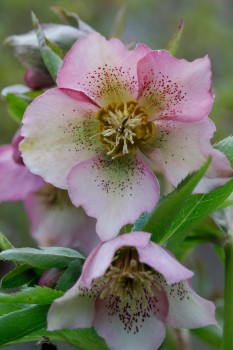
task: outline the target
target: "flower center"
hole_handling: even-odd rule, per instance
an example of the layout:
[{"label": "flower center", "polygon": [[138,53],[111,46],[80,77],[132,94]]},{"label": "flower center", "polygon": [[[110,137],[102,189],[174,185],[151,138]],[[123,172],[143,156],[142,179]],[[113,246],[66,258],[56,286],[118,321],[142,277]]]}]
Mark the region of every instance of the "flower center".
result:
[{"label": "flower center", "polygon": [[160,286],[156,283],[154,273],[138,260],[138,255],[136,249],[132,248],[122,248],[117,254],[113,260],[112,264],[104,276],[95,281],[95,284],[101,287],[100,299],[103,299],[107,296],[113,296],[120,299],[122,304],[130,303],[132,309],[135,309],[138,300],[142,301],[142,305],[145,309],[148,303],[148,298],[155,297],[155,289],[160,290]]},{"label": "flower center", "polygon": [[107,106],[107,108],[102,108],[97,115],[97,119],[100,121],[99,126],[100,132],[96,135],[100,135],[100,141],[105,145],[108,155],[110,155],[114,158],[125,155],[130,153],[135,154],[137,148],[141,148],[153,138],[154,134],[154,123],[148,120],[148,114],[145,108],[141,106],[135,101],[129,101],[126,103],[117,104],[113,103]]}]

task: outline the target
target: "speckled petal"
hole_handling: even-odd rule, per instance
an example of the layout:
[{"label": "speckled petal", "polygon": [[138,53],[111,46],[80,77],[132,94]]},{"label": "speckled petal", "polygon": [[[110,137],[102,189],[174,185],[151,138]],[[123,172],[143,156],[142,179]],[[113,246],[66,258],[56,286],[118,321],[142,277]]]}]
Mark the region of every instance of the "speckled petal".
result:
[{"label": "speckled petal", "polygon": [[173,57],[169,52],[163,50],[161,51],[155,51],[150,53],[139,61],[138,66],[139,92],[139,100],[140,104],[147,108],[152,119],[171,119],[183,121],[194,121],[199,120],[208,115],[213,103],[213,96],[211,90],[211,65],[208,56],[191,62]]},{"label": "speckled petal", "polygon": [[97,137],[90,138],[97,133],[98,121],[95,119],[98,109],[83,93],[65,89],[51,89],[33,101],[27,109],[23,121],[22,134],[25,138],[20,145],[20,149],[25,163],[32,172],[39,175],[44,178],[46,182],[51,183],[57,187],[67,189],[67,176],[73,166],[82,161],[90,158],[99,153],[99,142]]},{"label": "speckled petal", "polygon": [[118,103],[136,98],[138,93],[137,70],[137,62],[151,50],[143,45],[139,45],[133,50],[129,50],[117,39],[106,40],[104,37],[97,33],[94,33],[79,39],[65,57],[63,67],[59,70],[57,82],[59,87],[71,88],[83,92],[101,106],[105,106],[113,102]]},{"label": "speckled petal", "polygon": [[[214,123],[207,117],[202,120],[194,123],[188,123],[175,121],[161,120],[155,122],[156,136],[155,147],[159,149],[162,155],[166,168],[165,174],[174,186],[175,186],[190,173],[199,169],[207,160],[210,155],[212,158],[212,163],[207,173],[207,175],[214,178],[218,174],[224,177],[230,176],[232,172],[230,165],[225,156],[220,152],[212,147],[210,141],[213,136],[215,129]],[[152,151],[150,155],[151,161],[155,156],[155,165],[158,161],[158,157],[156,153]]]},{"label": "speckled petal", "polygon": [[95,309],[96,294],[90,290],[89,292],[84,286],[83,288],[77,281],[76,285],[66,292],[64,296],[54,301],[48,312],[48,330],[53,331],[53,330],[66,329],[84,328],[88,328],[92,327],[94,319]]},{"label": "speckled petal", "polygon": [[16,163],[13,157],[14,155],[14,149],[12,145],[8,145],[6,146],[1,146],[0,149],[0,201],[14,201],[21,200],[25,199],[28,195],[30,193],[38,190],[44,185],[44,181],[40,177],[33,174],[28,170],[24,164]]},{"label": "speckled petal", "polygon": [[192,277],[193,272],[189,270],[182,265],[167,251],[162,247],[150,241],[145,248],[137,248],[139,256],[139,260],[152,268],[163,275],[169,284],[181,281],[186,279]]},{"label": "speckled petal", "polygon": [[128,302],[123,307],[119,299],[111,296],[102,300],[97,297],[96,308],[96,315],[94,321],[94,326],[98,334],[103,337],[111,350],[117,350],[121,349],[128,350],[142,350],[157,350],[163,341],[165,334],[165,326],[163,320],[159,317],[159,313],[167,313],[167,300],[163,293],[157,291],[155,298],[148,298],[148,304],[144,309],[139,299],[134,310]]},{"label": "speckled petal", "polygon": [[183,282],[174,284],[167,286],[163,285],[163,287],[167,292],[169,303],[169,311],[168,316],[166,322],[171,326],[177,328],[196,328],[203,327],[209,325],[218,325],[218,324],[215,318],[215,307],[213,303],[207,300],[202,298],[193,291],[186,280]]},{"label": "speckled petal", "polygon": [[31,225],[31,234],[40,246],[59,246],[76,247],[80,251],[86,255],[100,242],[96,233],[95,230],[96,221],[86,215],[82,208],[75,208],[69,200],[68,194],[62,198],[58,202],[49,199],[49,192],[47,198],[42,189],[40,192],[29,195],[24,202],[28,216],[29,216]]},{"label": "speckled petal", "polygon": [[149,212],[153,210],[159,198],[159,186],[156,178],[153,173],[149,170],[141,159],[137,157],[120,157],[113,160],[109,157],[99,156],[79,164],[73,168],[68,177],[68,188],[71,199],[75,206],[81,205],[89,216],[94,216],[97,220],[96,231],[102,241],[108,240],[116,237],[123,225],[134,222],[143,212]]}]

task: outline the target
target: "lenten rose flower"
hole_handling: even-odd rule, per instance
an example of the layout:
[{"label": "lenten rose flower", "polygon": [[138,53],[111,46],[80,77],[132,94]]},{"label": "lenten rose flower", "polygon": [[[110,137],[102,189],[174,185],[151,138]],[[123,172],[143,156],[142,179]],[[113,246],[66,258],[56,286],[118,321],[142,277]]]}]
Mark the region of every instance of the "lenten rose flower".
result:
[{"label": "lenten rose flower", "polygon": [[85,328],[94,326],[98,334],[104,338],[111,350],[123,349],[128,350],[134,349],[157,350],[165,337],[165,324],[178,328],[195,328],[217,323],[214,316],[215,308],[213,303],[202,298],[193,291],[188,280],[193,274],[190,270],[181,265],[170,253],[160,246],[150,241],[150,234],[143,232],[133,232],[133,233],[121,235],[112,240],[98,245],[91,253],[84,264],[82,273],[77,283],[60,298],[53,303],[48,314],[48,330]]},{"label": "lenten rose flower", "polygon": [[107,40],[96,32],[79,39],[65,57],[64,63],[58,74],[58,88],[52,89],[39,97],[28,107],[23,120],[22,134],[25,138],[21,145],[21,149],[25,163],[33,173],[38,174],[48,182],[59,188],[68,189],[71,199],[75,206],[82,206],[88,215],[97,219],[96,230],[102,241],[114,238],[124,224],[133,223],[144,212],[151,212],[159,199],[159,184],[153,172],[165,174],[175,187],[187,174],[201,167],[209,155],[215,158],[215,162],[228,176],[229,170],[225,156],[212,148],[210,141],[215,129],[212,121],[206,117],[210,111],[213,101],[211,89],[211,70],[209,58],[205,57],[192,62],[172,57],[168,51],[153,51],[144,45],[140,44],[130,51],[117,39]]},{"label": "lenten rose flower", "polygon": [[73,206],[68,195],[67,191],[59,189],[49,184],[46,184],[42,178],[31,173],[24,164],[18,147],[22,137],[19,130],[13,139],[11,145],[5,145],[0,147],[0,202],[23,200],[27,214],[30,220],[30,226],[31,234],[38,244],[42,246],[49,246],[53,245],[75,247],[79,248],[84,254],[88,254],[99,242],[95,229],[96,223],[94,219],[87,216],[82,208],[77,208]]}]

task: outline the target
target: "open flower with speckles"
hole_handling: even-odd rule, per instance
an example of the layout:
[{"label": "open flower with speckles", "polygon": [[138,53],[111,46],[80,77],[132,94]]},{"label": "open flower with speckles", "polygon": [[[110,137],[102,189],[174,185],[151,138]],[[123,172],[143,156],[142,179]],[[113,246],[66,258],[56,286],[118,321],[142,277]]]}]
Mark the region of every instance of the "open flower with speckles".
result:
[{"label": "open flower with speckles", "polygon": [[18,146],[22,138],[19,130],[10,145],[5,145],[0,147],[0,202],[23,200],[31,225],[31,234],[38,244],[44,246],[50,246],[52,245],[78,247],[83,253],[88,254],[99,242],[98,236],[96,235],[95,228],[96,223],[94,219],[87,216],[82,209],[74,207],[70,200],[67,191],[62,190],[44,182],[42,178],[31,173],[24,164]]},{"label": "open flower with speckles", "polygon": [[103,241],[111,239],[117,235],[122,226],[128,223],[134,223],[141,213],[153,210],[159,198],[159,185],[152,171],[165,174],[174,186],[189,173],[201,167],[209,155],[216,159],[214,164],[227,173],[229,169],[226,157],[211,147],[210,141],[215,130],[213,122],[206,117],[210,111],[213,101],[211,90],[211,70],[209,58],[205,57],[191,62],[174,58],[166,51],[153,51],[144,45],[140,44],[130,51],[117,39],[107,40],[96,32],[78,40],[66,56],[63,65],[58,74],[58,88],[50,90],[36,99],[28,108],[24,116],[22,134],[25,138],[21,145],[21,149],[25,163],[33,173],[41,175],[47,182],[63,189],[68,189],[71,199],[75,206],[82,206],[89,215],[97,219],[97,232]]},{"label": "open flower with speckles", "polygon": [[121,349],[128,350],[157,350],[165,337],[165,324],[177,328],[195,328],[217,323],[214,316],[215,310],[213,303],[202,298],[195,293],[190,286],[188,280],[193,274],[190,270],[181,265],[170,253],[160,246],[150,241],[150,234],[143,232],[133,232],[133,233],[121,235],[112,240],[98,245],[91,253],[84,264],[82,273],[77,283],[60,298],[53,303],[48,314],[48,330],[85,328],[94,326],[98,334],[104,338],[111,350],[117,350]]}]

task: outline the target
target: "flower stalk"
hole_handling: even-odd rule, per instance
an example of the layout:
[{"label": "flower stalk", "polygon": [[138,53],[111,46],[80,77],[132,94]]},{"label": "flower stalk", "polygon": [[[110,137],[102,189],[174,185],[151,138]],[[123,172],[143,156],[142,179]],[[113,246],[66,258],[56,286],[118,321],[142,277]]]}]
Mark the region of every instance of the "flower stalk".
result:
[{"label": "flower stalk", "polygon": [[222,346],[221,350],[228,350],[233,348],[233,334],[232,330],[233,320],[233,237],[229,235],[225,245],[225,281],[224,304],[224,322],[223,331]]}]

